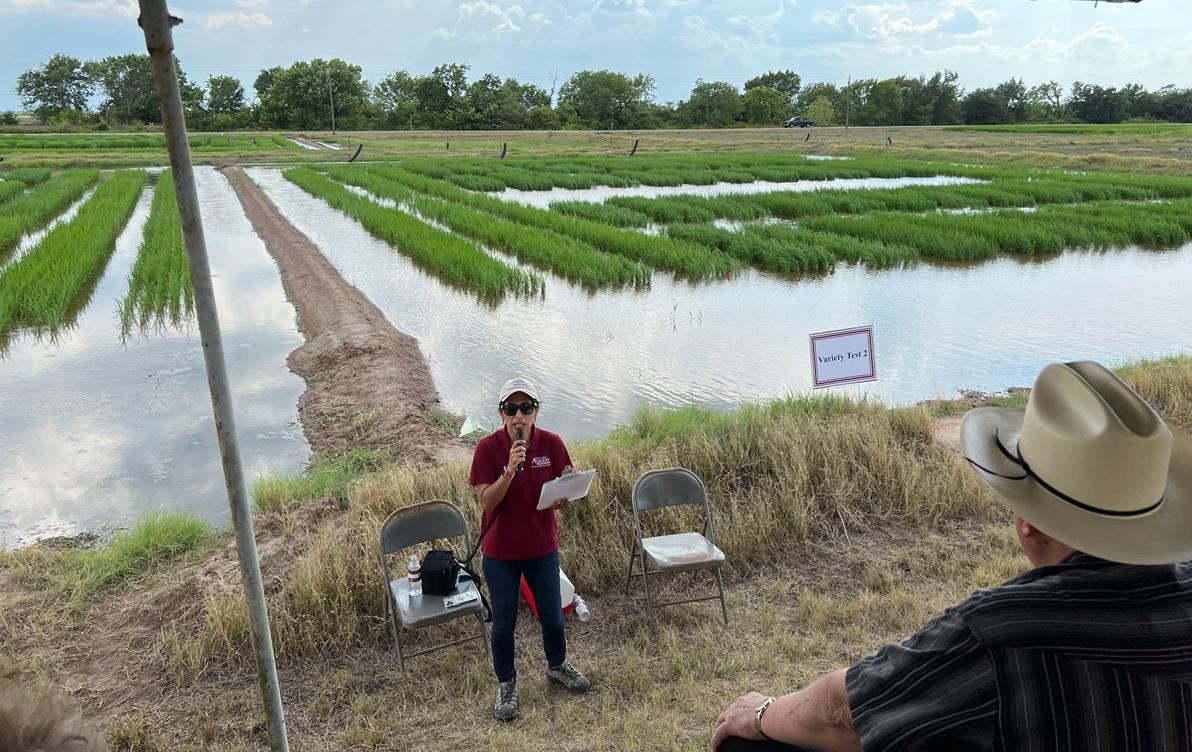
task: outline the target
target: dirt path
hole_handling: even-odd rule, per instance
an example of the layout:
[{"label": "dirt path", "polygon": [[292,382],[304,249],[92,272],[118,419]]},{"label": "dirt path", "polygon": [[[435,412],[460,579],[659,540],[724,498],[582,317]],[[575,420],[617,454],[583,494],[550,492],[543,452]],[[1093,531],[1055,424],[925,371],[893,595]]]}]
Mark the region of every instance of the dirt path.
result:
[{"label": "dirt path", "polygon": [[458,439],[431,425],[422,415],[438,405],[438,395],[416,340],[396,329],[361,291],[346,282],[315,244],[288,221],[267,196],[238,166],[220,168],[232,185],[254,229],[278,265],[286,297],[297,309],[299,327],[308,341],[290,354],[288,361],[291,370],[305,380],[307,388],[298,405],[307,439],[317,452],[340,451],[363,445],[395,451],[412,462],[467,462],[472,452]]}]

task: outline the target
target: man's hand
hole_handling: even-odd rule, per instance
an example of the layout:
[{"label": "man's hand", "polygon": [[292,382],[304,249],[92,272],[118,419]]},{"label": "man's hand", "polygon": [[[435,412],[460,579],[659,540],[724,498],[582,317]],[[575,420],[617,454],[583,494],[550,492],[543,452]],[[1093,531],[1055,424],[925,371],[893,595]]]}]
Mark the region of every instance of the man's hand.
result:
[{"label": "man's hand", "polygon": [[567,497],[562,497],[552,502],[552,508],[560,510],[565,508],[569,505],[570,501]]},{"label": "man's hand", "polygon": [[740,698],[735,702],[718,717],[715,730],[711,740],[711,749],[715,752],[726,738],[734,736],[750,740],[764,741],[765,737],[757,732],[755,721],[756,708],[767,699],[767,695],[756,692],[751,692]]},{"label": "man's hand", "polygon": [[519,464],[524,463],[527,452],[527,442],[524,440],[517,440],[513,442],[509,455],[507,466],[507,472],[515,472]]}]

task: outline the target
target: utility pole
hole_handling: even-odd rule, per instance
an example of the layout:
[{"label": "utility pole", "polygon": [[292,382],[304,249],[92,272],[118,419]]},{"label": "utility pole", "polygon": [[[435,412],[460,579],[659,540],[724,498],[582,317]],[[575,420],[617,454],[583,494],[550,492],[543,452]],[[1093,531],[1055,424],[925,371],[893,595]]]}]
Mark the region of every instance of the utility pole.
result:
[{"label": "utility pole", "polygon": [[150,56],[173,179],[202,347],[241,574],[250,621],[251,633],[271,752],[289,752],[283,708],[252,521],[251,500],[247,492],[211,274],[178,83],[171,27],[182,20],[168,15],[165,0],[140,0],[140,23]]},{"label": "utility pole", "polygon": [[334,105],[333,88],[331,76],[330,65],[328,65],[327,72],[327,79],[329,92],[332,132],[334,136],[336,133],[335,118]]},{"label": "utility pole", "polygon": [[851,111],[851,74],[848,79],[848,83],[846,86],[846,109],[845,128],[848,130]]}]

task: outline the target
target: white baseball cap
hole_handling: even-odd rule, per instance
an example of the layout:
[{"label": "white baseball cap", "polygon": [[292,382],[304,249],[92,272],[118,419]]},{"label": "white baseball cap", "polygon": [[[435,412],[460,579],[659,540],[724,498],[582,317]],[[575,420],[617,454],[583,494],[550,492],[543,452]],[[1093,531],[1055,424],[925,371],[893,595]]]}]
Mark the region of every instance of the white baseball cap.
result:
[{"label": "white baseball cap", "polygon": [[518,392],[524,393],[534,400],[538,400],[537,392],[532,382],[524,377],[516,377],[505,382],[501,388],[500,393],[499,402],[503,403],[511,395]]}]

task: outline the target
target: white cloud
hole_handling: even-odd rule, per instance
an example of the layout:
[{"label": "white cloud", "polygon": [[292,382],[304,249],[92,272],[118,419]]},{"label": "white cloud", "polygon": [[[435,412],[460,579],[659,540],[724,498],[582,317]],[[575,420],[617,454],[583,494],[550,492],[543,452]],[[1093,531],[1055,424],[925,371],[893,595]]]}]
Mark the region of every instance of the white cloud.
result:
[{"label": "white cloud", "polygon": [[835,26],[838,25],[842,15],[838,12],[825,10],[821,10],[813,14],[810,21],[814,24]]},{"label": "white cloud", "polygon": [[924,20],[916,20],[909,15],[911,9],[904,3],[869,4],[848,6],[846,10],[848,23],[860,34],[885,41],[894,38],[920,35],[951,35],[963,37],[987,36],[993,33],[992,23],[999,15],[996,11],[975,9],[965,0],[952,0],[948,5]]},{"label": "white cloud", "polygon": [[550,25],[549,19],[542,13],[528,14],[520,4],[515,3],[505,7],[483,0],[472,0],[459,3],[457,19],[454,28],[438,27],[429,34],[435,39],[447,40],[461,37],[477,41],[501,35],[514,34],[522,32],[527,22],[540,26]]},{"label": "white cloud", "polygon": [[6,0],[0,3],[0,14],[13,13],[40,13],[64,16],[109,17],[115,15],[127,18],[135,18],[139,16],[139,7],[136,0]]},{"label": "white cloud", "polygon": [[269,16],[261,12],[231,11],[213,11],[207,15],[205,25],[209,28],[217,29],[229,26],[239,26],[247,29],[272,27],[273,21]]}]

